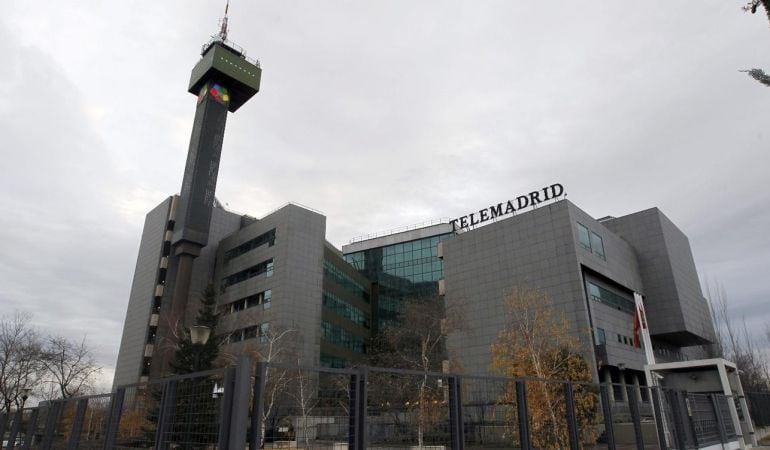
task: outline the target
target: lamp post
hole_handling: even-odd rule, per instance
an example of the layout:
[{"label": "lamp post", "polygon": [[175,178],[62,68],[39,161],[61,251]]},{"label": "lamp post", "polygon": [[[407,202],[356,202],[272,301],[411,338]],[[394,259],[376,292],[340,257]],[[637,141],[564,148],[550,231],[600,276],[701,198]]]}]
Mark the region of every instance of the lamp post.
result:
[{"label": "lamp post", "polygon": [[23,411],[26,400],[30,397],[29,396],[32,390],[29,388],[22,388],[21,391],[21,400],[22,398],[21,408]]},{"label": "lamp post", "polygon": [[210,337],[211,330],[208,326],[200,325],[195,325],[190,328],[190,338],[195,350],[195,355],[193,372],[200,370],[200,354]]}]

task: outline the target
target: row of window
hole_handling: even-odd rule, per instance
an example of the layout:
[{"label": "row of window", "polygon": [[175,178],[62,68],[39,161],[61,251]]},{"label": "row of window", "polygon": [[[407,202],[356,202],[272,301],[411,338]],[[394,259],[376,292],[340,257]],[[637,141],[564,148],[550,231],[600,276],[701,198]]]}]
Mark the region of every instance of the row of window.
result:
[{"label": "row of window", "polygon": [[447,235],[436,236],[417,240],[393,245],[385,247],[383,247],[383,256],[394,255],[415,250],[431,249],[435,249],[440,241],[446,240],[451,234],[445,234]]},{"label": "row of window", "polygon": [[346,359],[337,357],[331,356],[322,352],[321,351],[320,358],[320,363],[322,367],[335,368],[344,368],[349,367],[349,363]]},{"label": "row of window", "polygon": [[357,324],[366,328],[370,327],[369,321],[362,310],[346,302],[330,292],[324,291],[323,294],[322,304],[324,308],[333,312],[337,315],[345,318]]},{"label": "row of window", "polygon": [[581,246],[587,250],[591,251],[602,259],[606,259],[605,251],[603,244],[603,240],[600,235],[596,234],[595,232],[589,231],[587,227],[579,223],[576,222],[578,234],[578,241]]},{"label": "row of window", "polygon": [[619,310],[630,314],[634,314],[635,302],[601,287],[593,283],[588,282],[589,292],[591,299],[615,308]]},{"label": "row of window", "polygon": [[324,260],[323,266],[324,268],[324,275],[330,278],[344,289],[349,292],[360,298],[368,304],[370,300],[370,295],[363,286],[347,274],[333,264],[329,260]]},{"label": "row of window", "polygon": [[269,277],[273,275],[274,265],[273,258],[267,260],[231,275],[223,278],[221,284],[221,288],[223,291],[227,287],[264,273]]},{"label": "row of window", "polygon": [[350,349],[351,350],[358,353],[365,353],[366,349],[364,338],[356,335],[342,328],[323,321],[321,325],[321,339],[333,344]]},{"label": "row of window", "polygon": [[269,246],[273,246],[275,242],[276,230],[272,229],[267,232],[260,235],[224,253],[224,262],[226,263],[232,259],[254,249],[266,244]]},{"label": "row of window", "polygon": [[265,310],[271,307],[272,292],[270,288],[265,291],[239,299],[229,303],[220,306],[220,312],[225,315],[235,313],[242,310],[262,305]]},{"label": "row of window", "polygon": [[[597,327],[596,332],[596,345],[602,345],[606,344],[606,333],[604,329]],[[626,345],[633,346],[633,338],[625,335],[617,334],[617,340],[618,342]]]},{"label": "row of window", "polygon": [[219,336],[221,345],[225,345],[251,339],[259,339],[259,343],[266,343],[268,340],[269,328],[269,323],[265,322],[260,324],[238,329],[226,334]]}]

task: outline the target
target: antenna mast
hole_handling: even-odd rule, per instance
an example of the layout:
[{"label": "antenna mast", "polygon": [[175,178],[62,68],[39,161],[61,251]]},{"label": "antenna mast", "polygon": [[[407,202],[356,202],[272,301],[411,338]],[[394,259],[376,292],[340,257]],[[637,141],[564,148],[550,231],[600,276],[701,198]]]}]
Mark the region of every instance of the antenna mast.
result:
[{"label": "antenna mast", "polygon": [[228,25],[228,16],[229,4],[229,0],[227,0],[226,4],[225,13],[223,18],[221,22],[221,26],[220,30],[219,35],[222,40],[223,41],[227,41]]}]

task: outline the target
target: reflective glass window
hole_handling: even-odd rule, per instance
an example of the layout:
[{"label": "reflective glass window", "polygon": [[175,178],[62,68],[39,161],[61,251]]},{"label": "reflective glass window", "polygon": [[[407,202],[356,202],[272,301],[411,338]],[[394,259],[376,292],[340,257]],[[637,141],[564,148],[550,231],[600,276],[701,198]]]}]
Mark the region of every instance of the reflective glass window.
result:
[{"label": "reflective glass window", "polygon": [[577,223],[577,227],[579,244],[583,247],[589,250],[591,249],[591,245],[588,228],[581,224]]},{"label": "reflective glass window", "polygon": [[605,253],[602,238],[598,234],[591,232],[591,246],[595,254],[605,260]]}]

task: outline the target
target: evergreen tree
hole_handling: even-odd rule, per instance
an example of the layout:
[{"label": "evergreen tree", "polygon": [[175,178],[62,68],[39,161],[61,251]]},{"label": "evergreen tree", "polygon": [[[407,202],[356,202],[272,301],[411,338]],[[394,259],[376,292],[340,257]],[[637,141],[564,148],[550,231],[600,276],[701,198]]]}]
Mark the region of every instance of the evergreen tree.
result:
[{"label": "evergreen tree", "polygon": [[178,331],[180,337],[171,367],[176,374],[185,374],[208,370],[212,369],[219,352],[219,340],[215,333],[219,315],[216,311],[216,291],[211,283],[206,288],[201,299],[201,307],[198,311],[195,325],[207,326],[210,330],[210,336],[206,344],[193,344],[191,340],[189,330],[183,329]]}]

